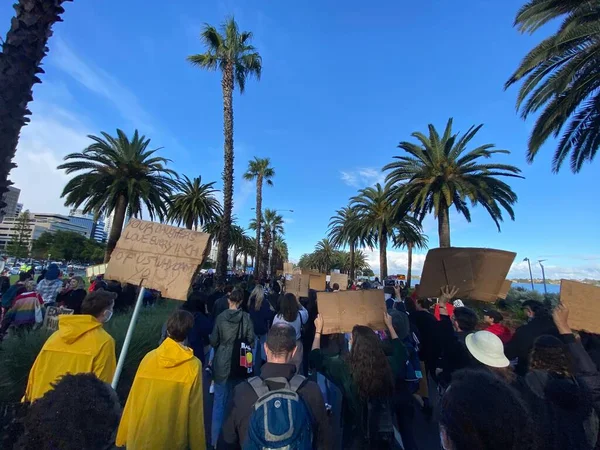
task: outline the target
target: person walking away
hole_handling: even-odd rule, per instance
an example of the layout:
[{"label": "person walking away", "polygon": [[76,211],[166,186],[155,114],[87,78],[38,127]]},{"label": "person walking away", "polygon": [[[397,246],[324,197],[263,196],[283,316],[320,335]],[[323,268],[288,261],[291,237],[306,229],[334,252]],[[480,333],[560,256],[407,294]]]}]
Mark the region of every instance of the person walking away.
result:
[{"label": "person walking away", "polygon": [[302,333],[304,325],[308,322],[308,311],[303,307],[294,294],[290,293],[286,293],[281,299],[279,312],[275,317],[272,324],[281,323],[286,323],[292,326],[296,331],[297,347],[293,362],[296,366],[296,373],[300,374],[302,369],[303,353]]},{"label": "person walking away", "polygon": [[58,303],[65,307],[74,311],[74,314],[81,314],[81,306],[87,293],[85,289],[85,283],[82,277],[78,276],[74,276],[69,282],[68,288],[60,293],[57,298]]},{"label": "person walking away", "polygon": [[499,337],[503,344],[507,344],[510,340],[512,336],[512,331],[507,327],[501,323],[504,318],[502,314],[498,311],[491,309],[485,309],[484,314],[483,321],[489,326],[484,330],[494,334]]},{"label": "person walking away", "polygon": [[[229,309],[229,297],[233,290],[233,285],[226,285],[223,290],[223,295],[216,300],[211,311],[212,313],[213,320],[216,320],[218,316],[223,312]],[[240,305],[241,308],[241,302]]]},{"label": "person walking away", "polygon": [[234,289],[229,296],[228,301],[229,308],[217,316],[216,322],[210,337],[210,344],[215,350],[213,365],[214,387],[214,392],[211,433],[211,445],[216,446],[225,416],[225,409],[228,403],[231,392],[236,385],[247,378],[247,374],[244,378],[240,374],[241,355],[237,344],[241,341],[251,345],[255,338],[253,325],[249,315],[240,309],[244,296],[242,290]]},{"label": "person walking away", "polygon": [[37,290],[43,298],[45,306],[53,306],[56,302],[58,294],[62,291],[63,287],[62,281],[59,277],[60,273],[58,266],[55,264],[50,264],[48,267],[47,272],[44,279],[41,280],[37,286]]},{"label": "person walking away", "polygon": [[265,292],[263,286],[257,284],[251,293],[249,299],[249,314],[253,324],[255,337],[254,353],[254,374],[259,377],[263,359],[267,359],[263,350],[270,324],[273,320],[275,313],[267,299],[265,299]]},{"label": "person walking away", "polygon": [[99,379],[108,383],[112,381],[116,367],[115,340],[103,329],[103,325],[109,321],[112,316],[114,303],[114,294],[104,291],[97,291],[87,295],[82,305],[81,315],[59,315],[59,328],[46,340],[31,369],[29,376],[26,390],[23,400],[32,402],[43,396],[51,388],[51,384],[61,376],[67,373],[94,373]]},{"label": "person walking away", "polygon": [[17,296],[12,306],[6,313],[0,327],[0,338],[4,335],[9,328],[14,329],[19,335],[24,331],[28,331],[34,328],[36,324],[42,325],[43,319],[42,309],[43,301],[41,297],[35,290],[35,284],[33,280],[27,280],[24,285],[25,291]]},{"label": "person walking away", "polygon": [[194,325],[188,334],[186,345],[193,349],[194,354],[200,361],[204,367],[210,348],[210,343],[209,338],[212,331],[214,322],[211,315],[208,312],[207,306],[208,296],[203,292],[193,291],[188,297],[181,309],[190,312],[194,318]]},{"label": "person walking away", "polygon": [[386,312],[383,317],[391,339],[392,356],[387,358],[380,340],[375,332],[368,327],[355,325],[352,331],[349,342],[350,352],[346,358],[324,356],[320,349],[322,331],[325,324],[320,314],[315,321],[316,332],[311,353],[309,358],[311,366],[331,380],[343,393],[343,449],[373,449],[382,450],[391,447],[393,439],[393,420],[390,401],[394,391],[394,379],[400,376],[401,371],[407,360],[407,352],[394,330],[391,316]]},{"label": "person walking away", "polygon": [[7,310],[11,308],[14,301],[17,296],[25,291],[24,282],[32,278],[25,272],[19,272],[19,280],[13,285],[3,294],[2,299],[2,309]]},{"label": "person walking away", "polygon": [[465,340],[465,344],[468,350],[475,360],[483,367],[489,370],[504,379],[507,383],[511,384],[516,380],[516,375],[510,366],[510,362],[504,353],[504,347],[499,337],[489,331],[483,330],[468,335]]},{"label": "person walking away", "polygon": [[528,300],[522,303],[522,307],[529,321],[517,329],[511,339],[505,346],[505,354],[511,360],[517,359],[516,372],[518,375],[523,376],[527,373],[529,362],[529,355],[535,340],[542,335],[549,335],[558,337],[558,332],[548,309],[540,302],[532,300]]},{"label": "person walking away", "polygon": [[[308,448],[320,450],[328,450],[332,448],[331,429],[321,393],[317,384],[295,373],[295,367],[292,362],[296,346],[296,331],[290,324],[280,323],[270,328],[264,347],[267,357],[267,363],[263,366],[261,375],[237,386],[232,396],[228,415],[218,442],[217,450],[232,450],[242,448],[267,448],[271,449],[286,448]],[[278,408],[274,405],[279,400],[289,403],[291,415],[286,408]],[[268,436],[285,435],[290,434],[288,439],[274,440]],[[276,391],[284,389],[281,394]]]},{"label": "person walking away", "polygon": [[183,344],[194,325],[194,316],[189,312],[181,309],[175,311],[170,317],[167,323],[167,338],[158,348],[148,353],[141,362],[134,379],[123,413],[117,434],[116,445],[131,450],[160,450],[164,449],[183,450],[204,450],[206,446],[204,427],[202,368],[200,360],[194,356],[192,349]]}]

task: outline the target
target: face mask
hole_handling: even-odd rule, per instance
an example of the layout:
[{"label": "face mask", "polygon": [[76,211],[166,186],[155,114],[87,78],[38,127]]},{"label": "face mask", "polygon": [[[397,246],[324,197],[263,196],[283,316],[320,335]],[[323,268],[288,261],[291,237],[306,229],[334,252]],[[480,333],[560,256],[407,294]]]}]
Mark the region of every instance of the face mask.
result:
[{"label": "face mask", "polygon": [[390,294],[384,294],[384,297],[386,301],[391,298],[392,295]]},{"label": "face mask", "polygon": [[105,318],[103,323],[108,323],[112,317],[113,313],[113,311],[109,311],[105,312]]},{"label": "face mask", "polygon": [[350,341],[348,344],[348,349],[350,353],[352,348],[352,344]]}]

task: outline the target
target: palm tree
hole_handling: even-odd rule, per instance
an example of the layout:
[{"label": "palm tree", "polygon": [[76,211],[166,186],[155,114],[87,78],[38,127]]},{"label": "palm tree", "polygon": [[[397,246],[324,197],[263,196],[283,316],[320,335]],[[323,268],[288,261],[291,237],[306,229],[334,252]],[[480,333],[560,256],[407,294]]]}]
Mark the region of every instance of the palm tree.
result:
[{"label": "palm tree", "polygon": [[473,126],[464,135],[452,134],[452,119],[450,119],[441,138],[433,125],[429,124],[429,138],[418,131],[412,134],[420,143],[401,142],[398,147],[406,152],[409,156],[396,156],[397,161],[388,164],[382,169],[389,172],[386,178],[388,185],[392,186],[391,195],[396,201],[396,207],[401,209],[408,208],[413,211],[421,223],[426,214],[433,212],[438,221],[439,247],[450,247],[449,207],[453,205],[470,223],[471,218],[467,200],[474,206],[480,204],[486,209],[500,231],[500,223],[503,219],[502,209],[504,209],[514,221],[514,212],[512,206],[517,200],[517,196],[508,185],[497,177],[514,177],[521,178],[519,169],[515,166],[495,163],[480,163],[480,158],[489,158],[495,154],[509,154],[507,150],[493,150],[494,144],[486,144],[469,151],[465,148],[483,125]]},{"label": "palm tree", "polygon": [[233,264],[232,266],[234,271],[237,267],[237,258],[241,250],[243,250],[244,242],[247,237],[243,228],[238,225],[232,225],[231,229],[230,242],[233,248],[233,259],[232,257]]},{"label": "palm tree", "polygon": [[114,210],[114,217],[107,244],[105,262],[109,261],[112,252],[121,234],[125,216],[142,216],[142,202],[148,211],[151,220],[157,217],[161,220],[165,218],[172,190],[177,184],[175,171],[165,168],[169,160],[154,155],[157,150],[147,150],[151,140],[135,131],[131,140],[118,128],[116,138],[102,131],[103,138],[92,135],[87,136],[94,142],[80,153],[69,154],[64,157],[65,163],[58,166],[60,170],[64,169],[67,175],[78,172],[82,172],[71,179],[64,188],[61,197],[66,197],[64,205],[79,208],[83,205],[83,212],[109,216]]},{"label": "palm tree", "polygon": [[506,84],[505,89],[521,80],[525,80],[520,89],[517,99],[517,108],[521,110],[521,116],[525,119],[532,113],[542,110],[532,130],[528,146],[527,158],[530,163],[550,136],[558,137],[564,129],[553,159],[552,170],[557,173],[569,153],[572,172],[578,173],[585,162],[592,162],[600,144],[600,69],[600,41],[598,37],[600,21],[600,7],[597,2],[586,0],[553,1],[545,0],[531,0],[516,14],[515,25],[521,33],[532,33],[545,24],[560,17],[564,18],[558,30],[528,53]]},{"label": "palm tree", "polygon": [[315,267],[314,262],[314,254],[310,253],[312,254],[303,254],[300,258],[297,265],[299,267],[302,269],[310,269]]},{"label": "palm tree", "polygon": [[243,178],[249,181],[256,180],[256,240],[259,244],[256,248],[255,259],[258,262],[254,269],[256,274],[258,273],[259,267],[260,237],[262,216],[262,192],[263,182],[270,186],[273,185],[272,179],[275,175],[275,171],[270,165],[270,158],[259,158],[255,157],[254,160],[249,161],[247,170]]},{"label": "palm tree", "polygon": [[272,245],[272,253],[271,251],[272,259],[272,267],[270,268],[271,274],[275,274],[275,255],[276,245],[279,239],[284,232],[284,228],[283,227],[284,221],[282,216],[278,214],[275,214],[270,222],[271,235]]},{"label": "palm tree", "polygon": [[169,208],[168,209],[167,220],[179,225],[183,222],[188,230],[195,229],[213,220],[217,216],[222,214],[222,209],[218,199],[214,197],[214,193],[219,192],[213,188],[214,182],[203,184],[200,176],[191,180],[184,174],[183,179],[179,180],[177,186],[180,192],[171,196]]},{"label": "palm tree", "polygon": [[275,239],[273,244],[274,250],[273,248],[272,267],[272,273],[276,273],[276,270],[283,269],[283,265],[285,261],[287,261],[289,256],[287,244],[281,235],[277,235],[276,239]]},{"label": "palm tree", "polygon": [[188,60],[194,65],[206,70],[215,70],[219,69],[222,73],[222,81],[224,125],[224,161],[223,180],[224,206],[222,235],[219,240],[217,276],[224,279],[227,271],[227,255],[229,244],[227,237],[227,231],[231,223],[233,203],[233,169],[234,159],[233,136],[233,92],[236,84],[242,94],[245,90],[246,80],[253,75],[259,80],[261,74],[262,62],[260,55],[250,43],[252,36],[251,32],[240,32],[234,18],[230,17],[222,26],[221,33],[213,26],[206,24],[201,34],[201,38],[207,49],[206,53],[188,56]]},{"label": "palm tree", "polygon": [[37,75],[44,72],[40,65],[48,50],[47,44],[54,24],[61,21],[60,15],[65,12],[61,5],[68,0],[19,0],[14,6],[15,14],[0,53],[0,123],[0,210],[6,206],[2,198],[12,183],[8,179],[10,171],[17,166],[12,161],[15,155],[21,128],[30,121],[28,117],[31,113],[26,106],[33,98],[33,85],[41,82]]},{"label": "palm tree", "polygon": [[315,247],[315,250],[312,255],[312,262],[315,267],[316,268],[323,273],[328,273],[335,261],[336,251],[334,247],[328,239],[323,239],[317,243]]},{"label": "palm tree", "polygon": [[406,247],[408,254],[408,262],[406,284],[409,288],[411,286],[412,270],[412,262],[413,250],[414,248],[423,249],[427,247],[428,243],[428,238],[422,231],[422,227],[420,223],[410,217],[406,216],[404,221],[397,225],[393,239],[394,247]]},{"label": "palm tree", "polygon": [[370,187],[360,190],[358,195],[351,199],[352,206],[356,211],[359,216],[359,223],[361,227],[361,234],[364,236],[370,236],[369,240],[376,240],[378,244],[380,256],[380,276],[382,280],[387,277],[387,246],[388,238],[393,235],[395,226],[403,217],[397,213],[389,198],[390,194],[388,187],[383,188],[379,182],[374,187]]}]

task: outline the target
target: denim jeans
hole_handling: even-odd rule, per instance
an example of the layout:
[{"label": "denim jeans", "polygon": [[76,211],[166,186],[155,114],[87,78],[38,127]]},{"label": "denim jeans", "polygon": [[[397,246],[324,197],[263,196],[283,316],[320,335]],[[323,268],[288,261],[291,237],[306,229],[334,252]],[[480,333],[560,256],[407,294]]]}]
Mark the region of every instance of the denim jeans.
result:
[{"label": "denim jeans", "polygon": [[215,382],[214,387],[214,392],[212,416],[211,437],[212,446],[216,448],[219,435],[221,431],[225,417],[227,407],[229,402],[229,398],[234,385],[230,380],[225,382],[219,383]]}]

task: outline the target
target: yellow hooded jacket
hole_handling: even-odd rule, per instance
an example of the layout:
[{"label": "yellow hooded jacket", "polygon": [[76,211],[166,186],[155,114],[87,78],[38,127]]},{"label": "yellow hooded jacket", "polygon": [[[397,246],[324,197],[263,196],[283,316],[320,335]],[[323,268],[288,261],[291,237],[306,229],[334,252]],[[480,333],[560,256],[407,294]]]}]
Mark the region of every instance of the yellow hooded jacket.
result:
[{"label": "yellow hooded jacket", "polygon": [[179,344],[168,337],[157,349],[148,353],[141,362],[128,397],[117,434],[116,446],[126,446],[128,450],[160,450],[164,449],[177,450],[205,450],[206,446],[204,428],[202,374],[202,368],[200,360],[194,356],[192,350]]},{"label": "yellow hooded jacket", "polygon": [[108,383],[112,381],[116,367],[115,340],[103,329],[102,324],[91,315],[59,315],[59,329],[49,337],[36,359],[30,372],[27,387],[23,401],[33,401],[41,397],[52,388],[51,384],[67,373],[75,374],[80,373],[93,373],[100,379]]}]

